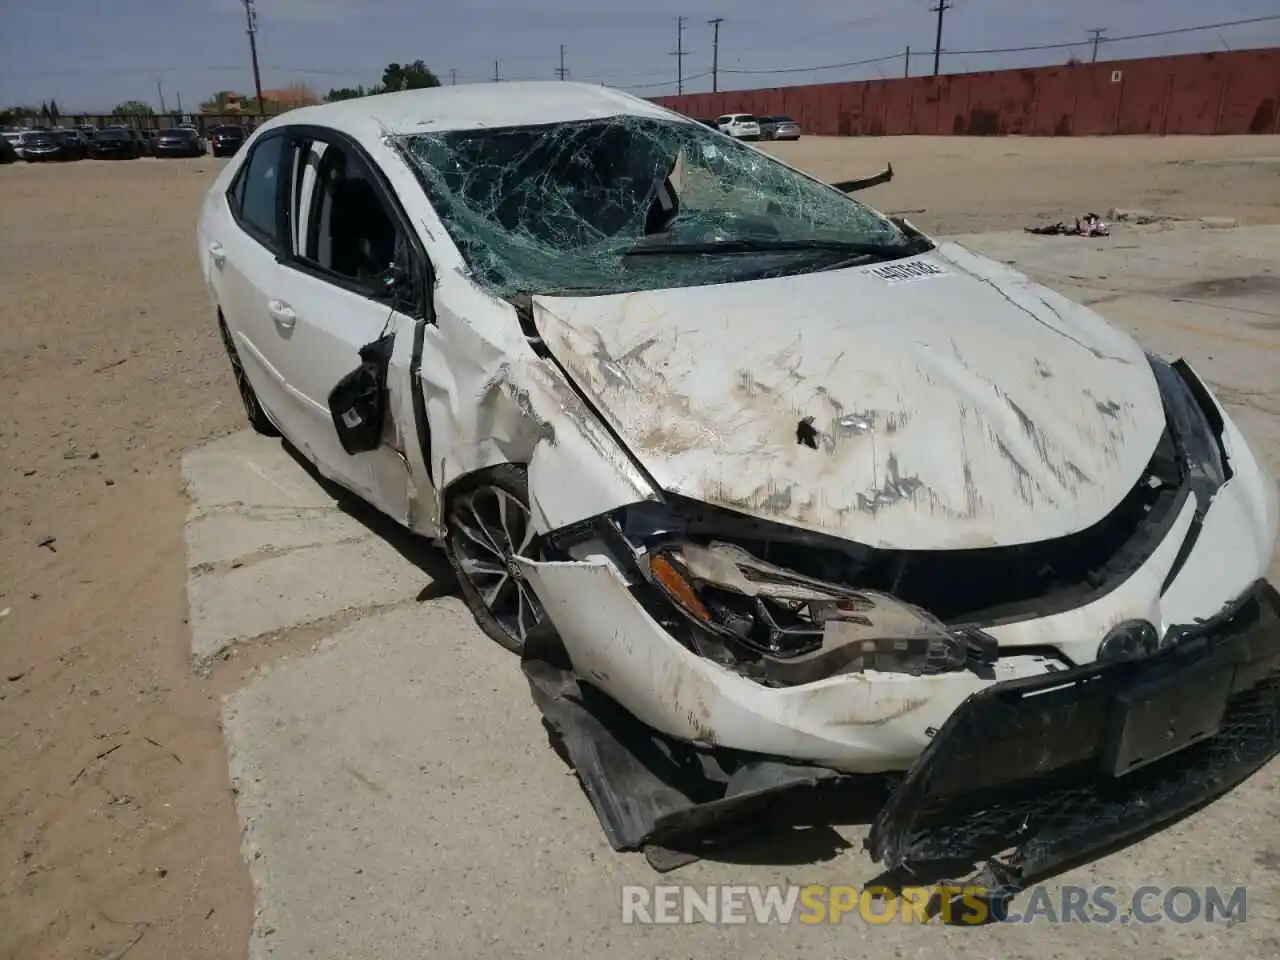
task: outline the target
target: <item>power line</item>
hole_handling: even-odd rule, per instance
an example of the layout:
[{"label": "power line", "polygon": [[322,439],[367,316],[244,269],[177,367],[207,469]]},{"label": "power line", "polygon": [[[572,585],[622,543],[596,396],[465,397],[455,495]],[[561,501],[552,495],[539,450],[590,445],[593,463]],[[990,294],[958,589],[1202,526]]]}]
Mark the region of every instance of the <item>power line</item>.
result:
[{"label": "power line", "polygon": [[[64,77],[170,73],[184,71],[243,72],[243,64],[188,65],[180,66],[131,66],[45,70],[0,70],[0,76],[18,76]],[[716,74],[731,74],[743,76],[779,75],[837,70],[897,61],[904,55],[900,50],[892,54],[836,63],[752,69],[714,66]],[[1100,43],[1114,44],[1280,21],[1279,14],[1100,38]],[[1092,42],[1089,38],[1006,47],[940,51],[943,56],[978,56],[1048,51],[1082,47]],[[591,79],[630,89],[651,89],[698,80],[713,75],[710,70],[691,76],[680,75],[677,79],[638,84],[627,83],[629,79],[669,76],[666,70],[653,70]],[[366,68],[329,69],[265,63],[260,68],[282,74],[321,76],[355,79],[368,73]],[[480,75],[450,70],[450,82],[468,79],[483,80]],[[255,0],[242,0],[250,23],[256,33],[256,13],[250,15]],[[526,55],[504,59],[552,60],[554,55]],[[679,38],[681,59],[689,55]],[[260,90],[260,80],[255,77],[255,88]],[[256,44],[252,44],[251,55],[255,54]]]},{"label": "power line", "polygon": [[940,72],[940,61],[942,48],[944,13],[955,5],[944,0],[939,0],[938,5],[930,9],[937,14],[937,24],[934,63],[934,76],[938,76]]},{"label": "power line", "polygon": [[717,17],[707,21],[713,28],[713,54],[711,76],[712,74],[712,92],[718,92],[718,56],[719,34],[720,24],[724,21],[724,17]]},{"label": "power line", "polygon": [[898,59],[900,55],[896,53],[892,55],[833,64],[753,70],[729,68],[722,68],[720,72],[744,75],[785,74],[790,73],[813,72],[862,66],[885,62]]},{"label": "power line", "polygon": [[[1280,15],[1265,16],[1190,27],[1175,28],[1106,38],[1105,42],[1110,44],[1220,29],[1227,27],[1250,25],[1266,22],[1280,21]],[[876,64],[898,59],[902,54],[896,54],[841,63],[760,69],[745,69],[721,68],[719,72],[746,75],[766,75],[815,72]],[[959,50],[941,50],[942,56],[972,56],[1017,53],[1064,49],[1080,46],[1088,41],[1072,40],[1049,43],[1032,44],[1012,47]]]},{"label": "power line", "polygon": [[[623,89],[634,90],[654,89],[660,87],[669,86],[678,81],[667,80],[662,82],[642,84],[629,84],[622,87]],[[689,82],[710,76],[710,70],[705,72],[682,78],[685,82]]]},{"label": "power line", "polygon": [[[1122,42],[1147,39],[1220,29],[1227,27],[1250,25],[1266,22],[1280,21],[1280,15],[1265,16],[1189,27],[1174,28],[1107,38],[1106,42],[1114,44]],[[1061,49],[1080,46],[1083,41],[1064,41],[1003,48],[993,48],[953,51],[944,50],[943,55],[977,55],[1014,53]]]}]

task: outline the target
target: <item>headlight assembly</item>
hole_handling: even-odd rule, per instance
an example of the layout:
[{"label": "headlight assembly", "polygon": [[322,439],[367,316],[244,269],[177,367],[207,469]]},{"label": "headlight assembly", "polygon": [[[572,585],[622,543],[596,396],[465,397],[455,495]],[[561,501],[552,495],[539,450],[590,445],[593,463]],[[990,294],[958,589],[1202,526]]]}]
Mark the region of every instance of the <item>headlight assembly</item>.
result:
[{"label": "headlight assembly", "polygon": [[1201,513],[1206,510],[1211,499],[1232,474],[1221,443],[1223,423],[1206,389],[1184,361],[1180,360],[1171,364],[1149,353],[1148,359],[1161,393],[1170,428],[1184,464]]},{"label": "headlight assembly", "polygon": [[919,675],[953,671],[980,664],[989,665],[997,654],[996,641],[977,630],[953,631],[922,610],[884,594],[824,583],[760,560],[735,544],[713,541],[706,545],[676,540],[656,548],[649,557],[649,578],[686,617],[760,661],[766,680],[787,685],[809,682],[842,673],[877,670]]}]

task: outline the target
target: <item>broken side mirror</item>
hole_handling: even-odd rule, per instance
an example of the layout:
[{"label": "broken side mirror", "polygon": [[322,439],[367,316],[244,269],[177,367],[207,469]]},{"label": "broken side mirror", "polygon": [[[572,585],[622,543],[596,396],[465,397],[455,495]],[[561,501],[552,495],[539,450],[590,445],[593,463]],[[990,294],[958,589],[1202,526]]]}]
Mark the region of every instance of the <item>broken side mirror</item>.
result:
[{"label": "broken side mirror", "polygon": [[395,310],[416,317],[421,315],[423,307],[423,292],[417,278],[417,273],[410,264],[401,259],[388,265],[387,270],[381,275],[380,280],[383,295]]}]

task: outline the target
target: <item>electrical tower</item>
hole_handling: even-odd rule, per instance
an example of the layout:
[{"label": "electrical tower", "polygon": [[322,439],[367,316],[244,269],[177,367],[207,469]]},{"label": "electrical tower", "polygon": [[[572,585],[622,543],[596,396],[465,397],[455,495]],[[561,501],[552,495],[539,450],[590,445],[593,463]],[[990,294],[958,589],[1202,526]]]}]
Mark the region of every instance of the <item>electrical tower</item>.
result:
[{"label": "electrical tower", "polygon": [[706,22],[713,26],[713,49],[712,74],[713,92],[718,92],[718,41],[720,24],[724,21],[724,17],[716,17]]},{"label": "electrical tower", "polygon": [[1092,49],[1091,62],[1097,62],[1099,46],[1104,39],[1102,35],[1106,32],[1105,29],[1095,28],[1088,31],[1091,35]]},{"label": "electrical tower", "polygon": [[940,57],[942,50],[942,44],[944,17],[946,10],[950,9],[955,5],[947,0],[939,0],[937,6],[930,8],[932,12],[937,12],[937,26],[934,63],[934,76],[938,76],[940,72]]},{"label": "electrical tower", "polygon": [[259,116],[263,116],[265,112],[263,100],[258,59],[256,47],[257,18],[255,0],[243,0],[247,18],[247,30],[249,38],[256,96]]},{"label": "electrical tower", "polygon": [[494,62],[494,75],[493,80],[495,83],[501,81],[500,66],[500,61],[496,60]]},{"label": "electrical tower", "polygon": [[683,58],[689,54],[683,49],[683,31],[686,18],[683,16],[677,16],[677,49],[669,55],[677,57],[677,94],[683,94]]},{"label": "electrical tower", "polygon": [[561,44],[559,49],[560,57],[560,63],[559,67],[555,72],[558,79],[564,82],[568,77],[568,70],[565,65],[565,45]]},{"label": "electrical tower", "polygon": [[456,85],[457,79],[457,68],[450,68],[450,81],[451,85]]}]

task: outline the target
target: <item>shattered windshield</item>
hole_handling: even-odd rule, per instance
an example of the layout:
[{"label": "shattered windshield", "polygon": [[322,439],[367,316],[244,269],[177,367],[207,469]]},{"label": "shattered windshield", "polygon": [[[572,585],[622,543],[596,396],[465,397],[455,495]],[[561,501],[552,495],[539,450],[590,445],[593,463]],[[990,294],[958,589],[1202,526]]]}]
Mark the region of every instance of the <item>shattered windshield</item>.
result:
[{"label": "shattered windshield", "polygon": [[885,217],[853,199],[703,125],[669,118],[631,116],[545,125],[411,134],[396,141],[479,282],[502,297],[523,293],[612,293],[707,284],[807,272],[858,258],[894,259],[910,254],[907,236]]}]

